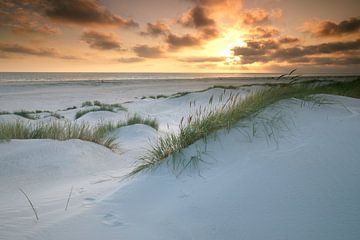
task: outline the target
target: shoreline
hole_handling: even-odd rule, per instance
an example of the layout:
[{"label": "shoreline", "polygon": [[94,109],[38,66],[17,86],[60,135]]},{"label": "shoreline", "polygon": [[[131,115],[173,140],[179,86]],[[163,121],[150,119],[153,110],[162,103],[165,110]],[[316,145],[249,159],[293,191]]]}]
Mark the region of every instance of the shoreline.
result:
[{"label": "shoreline", "polygon": [[[64,85],[68,84],[87,85],[112,84],[116,85],[121,84],[135,84],[145,82],[152,82],[175,81],[192,81],[203,82],[220,81],[229,81],[241,83],[243,82],[260,81],[266,83],[270,81],[278,81],[278,77],[282,74],[264,74],[264,76],[232,76],[204,77],[189,77],[173,78],[169,77],[165,78],[155,77],[149,78],[139,78],[105,79],[78,79],[52,80],[46,80],[42,79],[36,80],[7,80],[1,79],[1,72],[0,74],[0,86],[10,86],[43,85]],[[344,79],[353,80],[360,77],[360,74],[300,74],[298,79],[307,80],[313,79],[326,80],[337,80]],[[278,82],[284,82],[288,78],[284,77]]]}]

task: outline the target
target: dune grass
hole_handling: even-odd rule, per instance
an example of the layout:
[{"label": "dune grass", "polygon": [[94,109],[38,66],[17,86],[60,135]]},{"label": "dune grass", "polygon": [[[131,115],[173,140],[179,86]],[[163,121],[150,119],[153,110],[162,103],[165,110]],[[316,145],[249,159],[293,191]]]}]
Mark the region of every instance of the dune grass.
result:
[{"label": "dune grass", "polygon": [[0,123],[0,140],[6,141],[12,139],[52,139],[61,140],[78,139],[93,142],[104,146],[112,150],[116,150],[115,138],[111,137],[110,133],[116,129],[126,126],[136,124],[145,124],[157,130],[158,128],[158,123],[156,119],[150,118],[143,118],[137,115],[135,115],[124,121],[120,121],[116,123],[109,122],[107,123],[101,123],[94,127],[84,123],[80,124],[69,122],[63,122],[55,121],[48,123],[38,123],[34,124],[30,123],[25,123],[20,121]]},{"label": "dune grass", "polygon": [[142,124],[147,125],[155,129],[156,130],[158,130],[159,126],[158,121],[154,118],[143,118],[140,116],[136,114],[135,115],[127,119],[126,125]]},{"label": "dune grass", "polygon": [[90,101],[87,101],[83,102],[81,106],[84,107],[89,106],[93,106],[93,103]]},{"label": "dune grass", "polygon": [[22,111],[17,111],[13,113],[13,114],[29,119],[33,120],[36,119],[33,115],[34,114],[37,112],[24,111],[26,110],[20,110]]},{"label": "dune grass", "polygon": [[18,122],[12,122],[0,123],[0,140],[21,139],[50,139],[61,140],[78,139],[93,142],[104,146],[108,148],[113,150],[116,148],[116,144],[114,144],[114,139],[107,136],[107,132],[97,130],[103,126],[100,125],[94,128],[86,124],[77,124],[69,122],[60,122],[40,123],[34,124],[17,121]]},{"label": "dune grass", "polygon": [[142,124],[147,125],[155,129],[156,130],[158,130],[159,125],[157,120],[153,118],[143,118],[140,116],[135,114],[135,115],[129,118],[124,122],[125,121],[120,121],[115,123],[111,122],[103,123],[99,125],[96,129],[96,134],[99,135],[105,135],[115,130],[116,129],[126,126],[137,124]]},{"label": "dune grass", "polygon": [[45,113],[49,113],[51,117],[52,116],[55,117],[59,119],[62,118],[58,113],[52,112],[45,110],[40,110],[32,111],[20,110],[22,111],[17,111],[10,113],[12,112],[2,111],[1,110],[0,115],[7,115],[12,114],[17,115],[23,117],[27,119],[34,120],[39,118],[40,117],[35,114]]},{"label": "dune grass", "polygon": [[83,107],[92,106],[107,107],[122,108],[123,110],[127,109],[122,106],[122,105],[117,103],[113,104],[109,104],[101,103],[100,101],[96,100],[92,102],[91,101],[87,101],[83,102],[81,106]]},{"label": "dune grass", "polygon": [[[179,153],[185,148],[201,139],[205,140],[211,134],[221,129],[230,129],[238,122],[255,116],[267,107],[281,100],[290,98],[309,99],[307,97],[313,94],[333,94],[360,98],[360,79],[350,82],[340,82],[328,85],[304,84],[290,84],[273,87],[261,90],[253,94],[242,100],[236,95],[231,94],[222,107],[216,110],[207,111],[206,108],[200,109],[194,116],[190,116],[187,120],[182,120],[180,124],[178,133],[171,133],[161,137],[155,145],[153,145],[146,155],[141,158],[142,163],[138,167],[134,169],[130,175],[136,174],[145,170],[153,169],[167,159]],[[182,161],[178,157],[176,161]],[[209,102],[211,105],[212,98]]]},{"label": "dune grass", "polygon": [[75,119],[77,119],[90,112],[104,111],[115,112],[114,108],[113,107],[103,106],[103,107],[87,109],[78,111],[75,115]]},{"label": "dune grass", "polygon": [[102,103],[99,101],[95,100],[94,102],[88,101],[86,101],[82,103],[82,107],[89,107],[94,106],[93,108],[81,110],[76,113],[75,118],[76,119],[77,119],[86,114],[90,112],[103,111],[115,112],[116,111],[127,111],[127,109],[120,104],[116,103],[117,104],[108,104]]}]

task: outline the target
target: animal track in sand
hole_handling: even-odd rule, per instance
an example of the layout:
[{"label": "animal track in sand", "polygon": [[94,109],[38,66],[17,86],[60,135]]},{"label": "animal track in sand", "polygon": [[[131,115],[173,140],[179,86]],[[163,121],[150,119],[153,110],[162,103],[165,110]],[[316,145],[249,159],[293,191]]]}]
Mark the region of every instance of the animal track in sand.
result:
[{"label": "animal track in sand", "polygon": [[117,215],[110,213],[106,214],[103,218],[102,223],[109,226],[114,227],[120,226],[124,224],[119,220],[119,219]]}]

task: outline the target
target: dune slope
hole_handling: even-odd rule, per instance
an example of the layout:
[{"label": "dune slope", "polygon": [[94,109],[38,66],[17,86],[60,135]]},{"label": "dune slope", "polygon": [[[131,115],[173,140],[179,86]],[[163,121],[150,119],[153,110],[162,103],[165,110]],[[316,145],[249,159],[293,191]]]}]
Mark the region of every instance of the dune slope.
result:
[{"label": "dune slope", "polygon": [[46,226],[38,223],[38,227],[29,235],[30,239],[228,239],[358,239],[360,235],[360,189],[358,185],[360,178],[360,100],[344,97],[324,96],[335,104],[319,106],[292,99],[281,102],[268,108],[256,118],[229,131],[217,132],[217,137],[208,141],[205,149],[204,141],[199,141],[184,151],[184,159],[199,157],[203,160],[198,169],[187,169],[177,178],[165,164],[154,172],[144,173],[129,180],[106,198],[88,210]]}]

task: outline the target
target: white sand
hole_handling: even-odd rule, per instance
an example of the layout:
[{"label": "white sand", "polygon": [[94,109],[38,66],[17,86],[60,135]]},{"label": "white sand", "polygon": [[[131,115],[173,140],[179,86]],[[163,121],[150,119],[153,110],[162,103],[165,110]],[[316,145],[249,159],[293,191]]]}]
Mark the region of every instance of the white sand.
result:
[{"label": "white sand", "polygon": [[[196,100],[197,107],[207,105],[210,95],[220,96],[224,90],[214,89],[206,92],[196,93],[173,99],[140,99],[124,105],[130,110],[126,113],[93,112],[79,119],[93,124],[108,119],[114,121],[135,113],[145,116],[156,117],[160,122],[160,133],[145,125],[134,125],[119,129],[114,134],[121,149],[115,153],[99,145],[78,140],[63,141],[45,140],[13,140],[8,143],[0,143],[0,239],[211,239],[360,239],[360,189],[358,185],[360,178],[360,100],[335,96],[324,96],[335,103],[330,105],[314,106],[310,104],[305,105],[299,100],[287,100],[270,107],[251,122],[243,123],[229,132],[219,131],[216,139],[210,139],[206,145],[207,152],[200,155],[204,163],[200,164],[199,169],[187,169],[178,177],[165,165],[154,172],[146,173],[125,180],[121,177],[130,172],[151,142],[155,142],[159,134],[176,130],[180,119],[195,110],[188,107],[190,101]],[[54,109],[68,107],[86,100],[103,100],[83,93],[81,98],[61,100],[58,105],[53,99],[33,100],[34,108]],[[199,141],[184,151],[184,159],[188,160],[204,150],[205,142]],[[36,221],[31,209],[20,191],[19,186],[29,194],[39,214],[40,220]],[[232,90],[226,92],[240,92],[241,96],[245,96],[254,89],[243,89],[238,91]],[[72,186],[73,192],[68,209],[63,211]],[[68,114],[61,112],[67,119],[72,119],[78,109]],[[24,103],[24,99],[13,104],[9,109],[17,109],[17,104]],[[14,98],[6,96],[1,101],[10,103]],[[256,123],[257,133],[252,136],[252,125]],[[1,115],[0,120],[19,117]],[[112,92],[106,100],[116,99]]]}]

